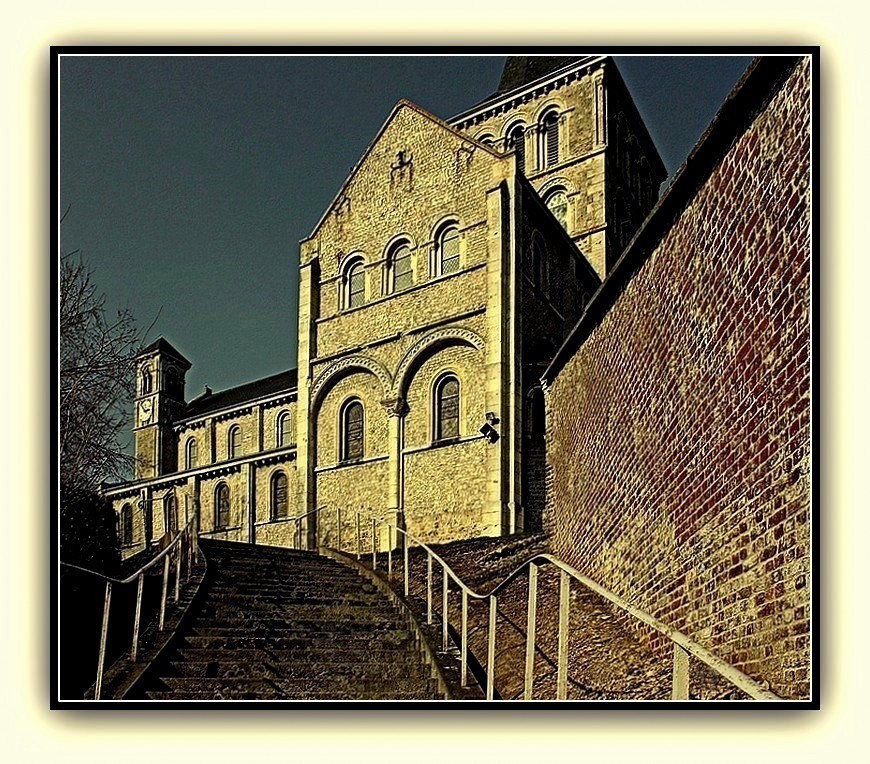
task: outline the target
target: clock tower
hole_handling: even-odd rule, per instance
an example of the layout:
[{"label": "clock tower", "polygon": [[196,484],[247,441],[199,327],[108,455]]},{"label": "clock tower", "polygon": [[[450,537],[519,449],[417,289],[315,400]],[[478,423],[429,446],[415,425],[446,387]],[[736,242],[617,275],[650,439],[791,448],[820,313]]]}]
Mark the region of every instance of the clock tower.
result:
[{"label": "clock tower", "polygon": [[136,392],[134,407],[134,428],[136,461],[135,478],[140,479],[155,477],[177,470],[177,446],[171,423],[180,416],[186,404],[184,395],[185,375],[191,366],[190,362],[166,340],[161,337],[142,350],[137,357]]}]

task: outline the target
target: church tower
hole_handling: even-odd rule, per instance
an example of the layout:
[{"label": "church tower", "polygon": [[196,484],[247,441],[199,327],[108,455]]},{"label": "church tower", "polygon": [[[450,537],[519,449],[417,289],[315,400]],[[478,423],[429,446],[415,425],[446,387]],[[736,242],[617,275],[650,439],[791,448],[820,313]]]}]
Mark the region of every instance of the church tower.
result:
[{"label": "church tower", "polygon": [[134,420],[135,450],[136,459],[135,479],[151,478],[173,472],[177,469],[177,449],[172,424],[185,407],[184,389],[186,372],[191,366],[190,362],[166,340],[161,337],[141,351],[136,360],[137,374]]}]

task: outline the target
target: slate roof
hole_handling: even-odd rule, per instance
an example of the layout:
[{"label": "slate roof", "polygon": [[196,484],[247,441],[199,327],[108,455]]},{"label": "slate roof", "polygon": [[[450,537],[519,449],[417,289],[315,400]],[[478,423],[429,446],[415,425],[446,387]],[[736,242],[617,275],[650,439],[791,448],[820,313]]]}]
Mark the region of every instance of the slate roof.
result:
[{"label": "slate roof", "polygon": [[199,396],[188,403],[182,418],[185,419],[206,414],[222,409],[238,405],[261,398],[287,391],[295,391],[297,387],[297,369],[292,369],[222,391]]},{"label": "slate roof", "polygon": [[588,56],[509,56],[506,61],[498,88],[497,94],[503,94],[522,87],[534,81],[542,78]]},{"label": "slate roof", "polygon": [[549,75],[574,63],[587,59],[591,60],[598,57],[590,55],[577,55],[573,56],[511,56],[507,57],[497,90],[482,100],[451,119],[451,122],[460,121],[463,116],[481,109],[491,102],[498,100],[514,90],[518,90],[531,83],[545,78]]},{"label": "slate roof", "polygon": [[162,352],[173,356],[178,359],[189,363],[185,356],[173,346],[163,337],[161,336],[140,351],[138,355],[144,355],[153,352]]}]

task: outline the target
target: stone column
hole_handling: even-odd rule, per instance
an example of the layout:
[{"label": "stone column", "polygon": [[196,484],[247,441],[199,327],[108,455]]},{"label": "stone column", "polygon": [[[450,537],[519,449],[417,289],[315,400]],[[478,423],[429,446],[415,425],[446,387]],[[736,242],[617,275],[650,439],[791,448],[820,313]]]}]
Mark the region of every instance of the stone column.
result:
[{"label": "stone column", "polygon": [[264,422],[263,409],[262,405],[257,405],[255,408],[256,413],[257,435],[257,451],[261,453],[264,449]]},{"label": "stone column", "polygon": [[606,91],[604,87],[604,70],[600,68],[593,74],[594,100],[594,122],[595,126],[594,137],[594,148],[601,148],[605,146],[607,142],[607,114]]},{"label": "stone column", "polygon": [[256,469],[253,463],[248,462],[242,468],[246,478],[247,516],[247,542],[251,544],[256,544],[256,531],[255,527],[256,519]]},{"label": "stone column", "polygon": [[[312,381],[312,360],[316,355],[316,325],[319,285],[319,267],[316,255],[316,242],[304,242],[302,246],[299,285],[298,349],[297,357],[298,375],[296,436],[297,448],[298,494],[297,506],[300,514],[311,512],[315,508],[316,496],[316,478],[315,474],[316,456],[316,413],[313,409],[314,402],[309,398]],[[307,518],[303,523],[303,536],[309,549],[314,548],[315,536],[315,522]]]},{"label": "stone column", "polygon": [[201,507],[201,478],[195,475],[193,486],[193,510],[196,516],[196,519],[194,523],[194,530],[198,537],[202,526]]},{"label": "stone column", "polygon": [[[510,259],[513,248],[510,232],[510,200],[509,187],[515,186],[514,163],[507,170],[500,164],[493,179],[494,185],[487,193],[487,288],[485,369],[486,367],[485,411],[494,413],[502,422],[506,421],[506,394],[507,379],[505,359],[508,317],[508,295],[507,280],[510,276]],[[487,444],[486,468],[487,476],[485,505],[481,517],[482,535],[497,536],[503,534],[503,516],[506,511],[505,490],[505,442],[503,438],[492,444]]]},{"label": "stone column", "polygon": [[209,419],[207,424],[209,445],[209,454],[210,464],[216,463],[217,459],[216,436],[216,430],[214,418]]},{"label": "stone column", "polygon": [[[381,401],[388,415],[388,445],[389,451],[388,476],[388,499],[387,504],[388,518],[393,525],[401,529],[406,529],[403,508],[403,460],[404,438],[404,419],[408,409],[406,402],[401,396]],[[400,546],[404,541],[396,531],[391,531],[389,542],[392,548]]]}]

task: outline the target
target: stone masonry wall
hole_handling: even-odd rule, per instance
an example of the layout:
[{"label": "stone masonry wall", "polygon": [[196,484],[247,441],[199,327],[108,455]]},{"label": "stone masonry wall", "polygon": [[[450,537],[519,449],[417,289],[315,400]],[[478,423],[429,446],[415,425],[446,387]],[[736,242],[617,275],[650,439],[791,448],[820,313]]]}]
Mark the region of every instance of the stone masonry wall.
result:
[{"label": "stone masonry wall", "polygon": [[[546,521],[556,553],[611,590],[682,631],[785,698],[809,696],[810,616],[810,299],[809,194],[810,130],[809,63],[803,62],[731,148],[598,325],[556,377],[547,396],[548,441],[551,464]],[[657,649],[662,641],[645,635]]]},{"label": "stone masonry wall", "polygon": [[[596,97],[596,84],[604,72],[599,69],[570,82],[561,84],[546,93],[529,96],[521,103],[462,128],[474,138],[490,137],[499,151],[506,150],[505,140],[508,131],[518,124],[526,126],[525,159],[525,175],[538,192],[546,194],[548,190],[557,186],[565,189],[569,201],[568,218],[568,232],[601,276],[604,272],[605,255],[604,240],[605,213],[604,134],[596,128],[597,110],[604,106]],[[542,136],[538,129],[540,119],[553,107],[561,114],[559,133],[560,158],[558,163],[547,167],[542,154]]]}]

